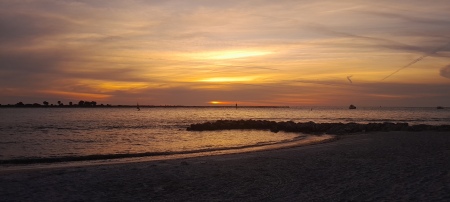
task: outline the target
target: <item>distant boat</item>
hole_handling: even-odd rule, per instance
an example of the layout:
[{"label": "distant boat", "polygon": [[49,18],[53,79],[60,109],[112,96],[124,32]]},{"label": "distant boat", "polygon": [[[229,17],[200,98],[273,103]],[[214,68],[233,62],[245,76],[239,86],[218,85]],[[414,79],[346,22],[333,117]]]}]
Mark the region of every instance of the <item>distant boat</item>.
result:
[{"label": "distant boat", "polygon": [[437,109],[444,109],[444,107],[440,106],[438,106]]},{"label": "distant boat", "polygon": [[140,108],[138,102],[137,105],[137,110],[140,111]]},{"label": "distant boat", "polygon": [[352,104],[349,106],[349,109],[356,109],[356,106]]}]

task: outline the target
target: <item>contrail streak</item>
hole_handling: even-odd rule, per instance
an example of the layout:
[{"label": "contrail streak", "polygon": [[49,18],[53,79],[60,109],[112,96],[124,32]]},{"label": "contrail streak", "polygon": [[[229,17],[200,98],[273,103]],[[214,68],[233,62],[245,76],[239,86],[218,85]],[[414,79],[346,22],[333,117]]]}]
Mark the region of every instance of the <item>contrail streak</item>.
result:
[{"label": "contrail streak", "polygon": [[353,83],[351,79],[351,78],[353,75],[349,76],[347,76],[347,80],[352,84]]},{"label": "contrail streak", "polygon": [[392,73],[385,77],[380,81],[382,81],[390,77],[400,71],[414,64],[431,55],[441,50],[449,45],[450,45],[450,42],[445,45],[438,48],[424,55],[423,55],[409,63],[398,69]]}]

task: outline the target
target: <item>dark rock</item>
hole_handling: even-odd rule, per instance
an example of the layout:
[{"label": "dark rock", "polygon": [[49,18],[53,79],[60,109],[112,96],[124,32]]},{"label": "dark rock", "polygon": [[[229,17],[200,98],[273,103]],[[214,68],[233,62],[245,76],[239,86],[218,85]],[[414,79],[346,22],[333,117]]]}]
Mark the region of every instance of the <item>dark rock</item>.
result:
[{"label": "dark rock", "polygon": [[422,124],[410,126],[406,123],[394,123],[390,122],[361,124],[355,123],[315,123],[311,121],[302,123],[303,122],[296,123],[292,121],[280,122],[261,120],[219,120],[214,122],[208,122],[195,124],[191,124],[187,129],[189,131],[200,131],[223,130],[244,129],[265,130],[269,130],[276,133],[280,131],[291,132],[296,132],[312,134],[321,134],[325,133],[330,134],[345,134],[362,132],[381,131],[423,131],[427,130],[442,131],[450,131],[450,125],[435,126]]}]

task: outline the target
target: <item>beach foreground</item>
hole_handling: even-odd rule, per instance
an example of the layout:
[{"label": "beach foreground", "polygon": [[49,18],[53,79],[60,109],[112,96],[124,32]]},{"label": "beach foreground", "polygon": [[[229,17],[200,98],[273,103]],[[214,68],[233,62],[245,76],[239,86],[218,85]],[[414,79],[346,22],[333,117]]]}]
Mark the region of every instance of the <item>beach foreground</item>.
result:
[{"label": "beach foreground", "polygon": [[340,136],[340,140],[321,144],[267,151],[173,160],[121,164],[6,172],[0,173],[0,198],[4,201],[346,201],[350,200],[361,201],[450,201],[450,132],[421,132],[382,132]]}]

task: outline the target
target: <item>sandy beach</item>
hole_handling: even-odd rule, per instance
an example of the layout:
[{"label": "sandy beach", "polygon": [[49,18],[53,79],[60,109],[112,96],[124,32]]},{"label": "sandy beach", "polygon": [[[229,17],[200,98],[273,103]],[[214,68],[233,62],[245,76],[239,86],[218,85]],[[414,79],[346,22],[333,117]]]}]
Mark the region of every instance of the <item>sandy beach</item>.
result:
[{"label": "sandy beach", "polygon": [[343,135],[336,141],[313,145],[267,151],[183,159],[122,164],[33,170],[0,173],[0,201],[450,201],[450,132],[378,132],[365,134]]}]

